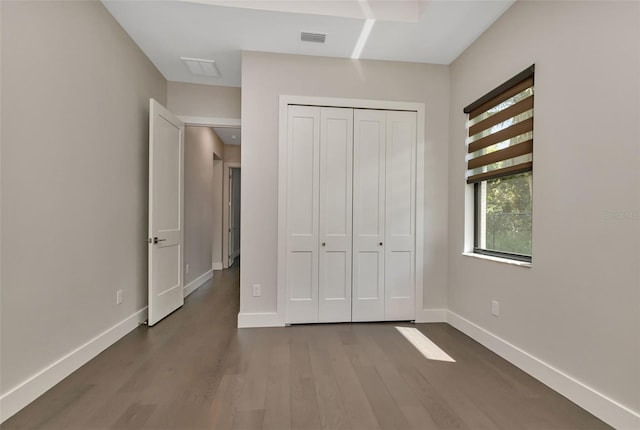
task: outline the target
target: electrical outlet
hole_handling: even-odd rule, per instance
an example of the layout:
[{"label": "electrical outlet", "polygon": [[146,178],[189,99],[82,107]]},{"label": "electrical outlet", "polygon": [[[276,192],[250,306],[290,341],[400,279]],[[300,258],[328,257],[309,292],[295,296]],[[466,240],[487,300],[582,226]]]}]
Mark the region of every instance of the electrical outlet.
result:
[{"label": "electrical outlet", "polygon": [[121,290],[117,290],[116,295],[116,304],[122,304],[123,302],[123,290],[119,289]]},{"label": "electrical outlet", "polygon": [[495,300],[492,300],[491,305],[491,312],[494,316],[498,317],[500,313],[499,304],[499,302]]},{"label": "electrical outlet", "polygon": [[190,269],[190,265],[188,264],[186,264],[185,267],[185,271],[188,275]]},{"label": "electrical outlet", "polygon": [[261,285],[259,284],[254,284],[253,287],[253,297],[260,297],[261,295]]}]

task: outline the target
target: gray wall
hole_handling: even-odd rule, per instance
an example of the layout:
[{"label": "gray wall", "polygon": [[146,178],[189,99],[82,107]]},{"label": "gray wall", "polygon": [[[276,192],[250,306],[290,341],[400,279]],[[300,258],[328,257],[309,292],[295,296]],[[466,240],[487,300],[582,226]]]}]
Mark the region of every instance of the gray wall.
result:
[{"label": "gray wall", "polygon": [[[184,244],[185,286],[212,269],[212,262],[220,260],[214,260],[213,252],[214,240],[214,210],[221,211],[220,202],[215,202],[215,187],[221,187],[222,177],[214,177],[214,155],[221,159],[223,144],[211,128],[187,126],[185,134],[185,167],[184,190],[185,194],[184,209],[185,224],[184,229]],[[189,267],[189,273],[185,273],[187,263]]]},{"label": "gray wall", "polygon": [[241,89],[236,87],[229,87],[182,83],[169,81],[167,85],[167,89],[168,109],[177,115],[223,118],[240,118]]},{"label": "gray wall", "polygon": [[[148,104],[151,97],[165,104],[166,81],[99,2],[3,2],[1,7],[1,83],[2,91],[1,230],[1,375],[0,390],[4,393],[89,340],[147,305],[147,264]],[[117,289],[124,289],[124,304],[116,305]]]},{"label": "gray wall", "polygon": [[[299,95],[384,100],[422,102],[426,103],[425,206],[425,228],[424,271],[425,275],[424,308],[446,308],[447,240],[447,195],[449,92],[449,70],[448,66],[378,61],[356,61],[334,58],[243,52],[242,89],[242,234],[241,313],[268,313],[276,311],[277,226],[278,150],[278,95]],[[252,284],[262,284],[262,297],[252,297]]]},{"label": "gray wall", "polygon": [[241,145],[224,145],[224,161],[229,162],[240,162],[241,160]]},{"label": "gray wall", "polygon": [[[449,309],[627,407],[640,411],[640,249],[637,242],[640,237],[640,4],[636,2],[517,2],[451,66],[451,138],[449,160]],[[533,194],[533,264],[531,270],[463,256],[465,201],[465,117],[463,107],[535,62],[535,126]],[[490,300],[500,300],[500,318],[490,315]]]}]

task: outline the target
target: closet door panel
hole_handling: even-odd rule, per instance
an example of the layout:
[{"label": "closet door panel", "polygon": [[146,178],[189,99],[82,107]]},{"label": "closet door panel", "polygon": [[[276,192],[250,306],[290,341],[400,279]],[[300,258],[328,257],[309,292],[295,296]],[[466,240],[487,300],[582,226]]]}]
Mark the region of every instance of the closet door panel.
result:
[{"label": "closet door panel", "polygon": [[386,213],[385,236],[385,320],[411,320],[415,318],[415,192],[416,122],[416,112],[388,112],[386,134]]},{"label": "closet door panel", "polygon": [[351,271],[352,247],[352,194],[353,110],[348,108],[321,108],[320,154],[320,211],[319,234],[320,238],[319,263],[319,322],[340,322],[351,321],[351,287],[352,275]]},{"label": "closet door panel", "polygon": [[287,300],[287,322],[295,323],[318,322],[318,220],[320,107],[288,106],[288,124],[287,205],[287,263],[286,274],[288,295]]},{"label": "closet door panel", "polygon": [[354,144],[353,203],[354,207],[353,226],[353,292],[352,317],[353,321],[377,321],[384,320],[385,297],[384,292],[384,251],[385,203],[385,161],[386,115],[384,111],[366,110],[354,110]]},{"label": "closet door panel", "polygon": [[379,303],[383,298],[383,287],[379,273],[383,270],[382,263],[383,254],[376,251],[369,252],[361,251],[358,256],[357,273],[358,281],[358,299],[362,301],[370,301]]},{"label": "closet door panel", "polygon": [[290,268],[289,277],[291,289],[290,292],[290,299],[294,302],[311,302],[314,298],[314,287],[315,283],[313,277],[314,271],[314,256],[312,252],[304,251],[292,251],[289,255],[288,263]]}]

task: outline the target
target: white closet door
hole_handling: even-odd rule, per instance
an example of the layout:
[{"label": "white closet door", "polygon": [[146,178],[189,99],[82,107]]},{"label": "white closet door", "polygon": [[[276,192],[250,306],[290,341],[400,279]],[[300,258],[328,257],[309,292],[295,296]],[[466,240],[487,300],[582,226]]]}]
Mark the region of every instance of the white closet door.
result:
[{"label": "white closet door", "polygon": [[417,116],[415,112],[388,112],[386,127],[386,185],[385,262],[385,320],[411,320],[415,318],[415,211],[416,120]]},{"label": "white closet door", "polygon": [[353,110],[346,108],[322,108],[321,113],[320,148],[320,204],[319,235],[320,239],[319,262],[319,322],[340,322],[351,321],[351,310],[352,222],[352,162],[353,140]]},{"label": "white closet door", "polygon": [[287,300],[287,323],[295,323],[318,322],[318,246],[319,158],[320,107],[288,106],[288,127],[287,200],[287,248],[286,277],[288,295]]},{"label": "white closet door", "polygon": [[373,110],[356,110],[354,111],[353,196],[353,286],[352,321],[380,321],[385,319],[384,259],[385,196],[385,164],[386,112]]}]

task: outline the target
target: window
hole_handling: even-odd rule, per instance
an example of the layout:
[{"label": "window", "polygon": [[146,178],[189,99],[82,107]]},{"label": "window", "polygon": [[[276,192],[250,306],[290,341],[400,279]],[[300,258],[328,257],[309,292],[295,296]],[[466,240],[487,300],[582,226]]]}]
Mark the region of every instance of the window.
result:
[{"label": "window", "polygon": [[467,131],[467,183],[474,186],[474,252],[526,261],[532,261],[532,205],[534,65],[524,71],[465,108],[464,112],[468,114]]}]

